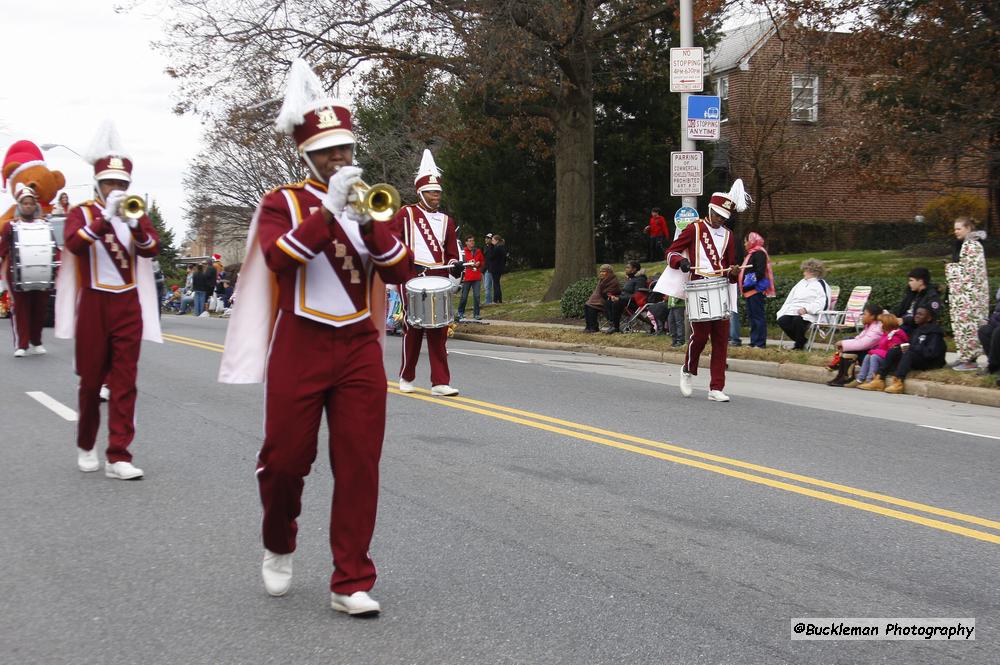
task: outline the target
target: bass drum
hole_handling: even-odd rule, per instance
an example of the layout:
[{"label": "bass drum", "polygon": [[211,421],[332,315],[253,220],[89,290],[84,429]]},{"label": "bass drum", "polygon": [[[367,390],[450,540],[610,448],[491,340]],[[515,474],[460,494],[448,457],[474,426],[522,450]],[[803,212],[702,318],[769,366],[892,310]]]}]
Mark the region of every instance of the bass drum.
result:
[{"label": "bass drum", "polygon": [[13,245],[11,255],[11,264],[13,280],[12,288],[16,291],[50,290],[54,288],[56,274],[59,264],[57,260],[58,246],[50,224],[34,224],[12,223]]}]

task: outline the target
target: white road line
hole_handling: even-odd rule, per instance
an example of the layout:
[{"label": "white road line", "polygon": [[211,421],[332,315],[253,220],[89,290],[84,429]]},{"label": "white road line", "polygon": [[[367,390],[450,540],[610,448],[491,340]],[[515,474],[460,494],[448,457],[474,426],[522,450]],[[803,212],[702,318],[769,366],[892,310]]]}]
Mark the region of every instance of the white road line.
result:
[{"label": "white road line", "polygon": [[455,354],[486,358],[523,364],[531,364],[531,362],[522,360],[494,356],[490,355],[453,350],[448,350],[449,354],[453,353]]},{"label": "white road line", "polygon": [[71,422],[75,422],[79,419],[76,412],[43,392],[37,391],[28,391],[26,394],[64,419]]},{"label": "white road line", "polygon": [[943,431],[985,438],[1000,440],[1000,436],[987,435],[978,433],[942,427],[926,425],[920,425],[921,427]]}]

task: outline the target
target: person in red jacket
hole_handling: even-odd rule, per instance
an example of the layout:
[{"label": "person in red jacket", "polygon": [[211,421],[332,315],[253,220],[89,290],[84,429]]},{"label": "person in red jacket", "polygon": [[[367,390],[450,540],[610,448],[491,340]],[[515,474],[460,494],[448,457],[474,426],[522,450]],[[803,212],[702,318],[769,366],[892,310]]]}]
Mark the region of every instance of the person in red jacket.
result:
[{"label": "person in red jacket", "polygon": [[669,235],[669,231],[666,219],[660,213],[660,208],[652,208],[651,215],[648,226],[646,228],[649,237],[648,248],[648,261],[652,262],[660,260],[663,255],[666,248]]},{"label": "person in red jacket", "polygon": [[463,276],[461,296],[455,321],[460,321],[464,318],[469,292],[472,291],[474,320],[481,320],[480,311],[480,288],[482,277],[482,271],[485,264],[485,257],[482,251],[476,247],[474,236],[468,236],[465,241],[465,246],[463,250],[463,263],[468,264],[464,272]]}]

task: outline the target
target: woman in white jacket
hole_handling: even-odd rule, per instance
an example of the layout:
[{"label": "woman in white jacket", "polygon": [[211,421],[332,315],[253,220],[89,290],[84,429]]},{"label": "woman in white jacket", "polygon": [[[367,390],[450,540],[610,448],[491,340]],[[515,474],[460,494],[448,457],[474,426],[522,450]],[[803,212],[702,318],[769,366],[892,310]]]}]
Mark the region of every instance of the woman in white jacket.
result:
[{"label": "woman in white jacket", "polygon": [[778,325],[794,342],[794,350],[800,350],[805,348],[810,325],[816,322],[818,314],[829,306],[829,289],[823,278],[827,271],[822,261],[811,258],[804,261],[800,267],[804,277],[794,286],[777,314]]}]

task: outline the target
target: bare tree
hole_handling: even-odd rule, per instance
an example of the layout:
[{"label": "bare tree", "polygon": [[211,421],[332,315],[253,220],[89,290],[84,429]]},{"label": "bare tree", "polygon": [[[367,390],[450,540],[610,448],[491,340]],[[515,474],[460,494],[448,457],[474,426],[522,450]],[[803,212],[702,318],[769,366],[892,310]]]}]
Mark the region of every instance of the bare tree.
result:
[{"label": "bare tree", "polygon": [[[330,84],[363,67],[382,67],[401,63],[425,69],[432,82],[460,81],[463,103],[478,104],[487,114],[540,119],[554,134],[556,209],[555,273],[545,299],[558,298],[569,284],[592,273],[594,260],[594,88],[603,50],[641,30],[659,30],[665,37],[675,19],[676,5],[662,0],[400,0],[373,2],[366,0],[249,0],[237,3],[214,0],[171,0],[178,16],[163,47],[177,61],[170,71],[181,81],[182,110],[199,110],[221,90],[240,85],[241,70],[248,64],[274,78],[284,71],[292,57],[302,55],[311,61]],[[697,3],[699,11],[712,16],[724,0]],[[641,50],[633,54],[637,62],[642,60]]]}]

